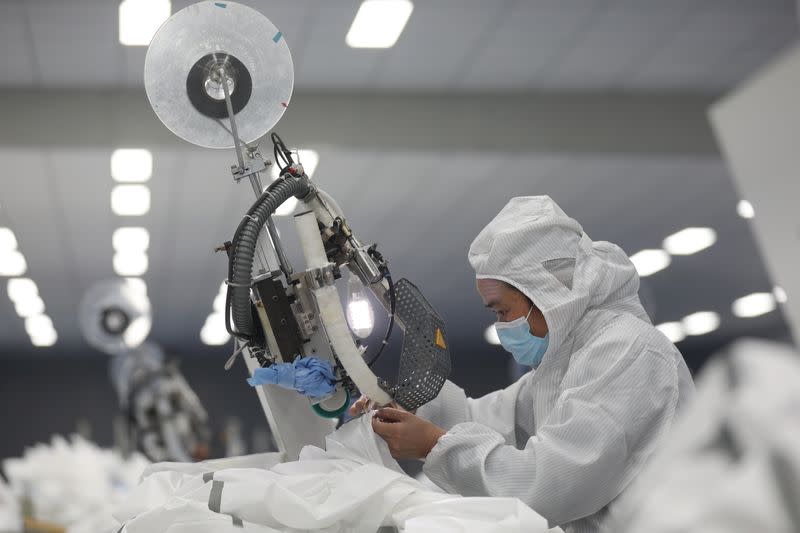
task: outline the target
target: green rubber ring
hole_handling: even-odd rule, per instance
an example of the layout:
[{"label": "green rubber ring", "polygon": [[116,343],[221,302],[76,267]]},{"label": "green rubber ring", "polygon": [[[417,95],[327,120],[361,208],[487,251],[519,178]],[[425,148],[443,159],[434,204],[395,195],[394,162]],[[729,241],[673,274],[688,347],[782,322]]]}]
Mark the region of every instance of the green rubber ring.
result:
[{"label": "green rubber ring", "polygon": [[346,398],[344,403],[341,407],[334,411],[328,411],[321,407],[320,404],[314,404],[311,406],[315,413],[319,416],[326,418],[337,418],[345,412],[349,406],[350,402],[350,397],[349,393],[345,388]]}]

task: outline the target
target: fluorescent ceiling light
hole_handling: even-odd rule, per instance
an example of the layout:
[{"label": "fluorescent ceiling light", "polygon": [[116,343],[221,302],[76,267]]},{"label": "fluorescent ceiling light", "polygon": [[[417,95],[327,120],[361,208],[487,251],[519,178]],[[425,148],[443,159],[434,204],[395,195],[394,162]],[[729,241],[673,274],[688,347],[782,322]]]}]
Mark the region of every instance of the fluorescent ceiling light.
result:
[{"label": "fluorescent ceiling light", "polygon": [[629,257],[641,277],[649,276],[666,268],[670,264],[671,260],[670,256],[662,250],[656,249],[645,249]]},{"label": "fluorescent ceiling light", "polygon": [[750,202],[746,200],[740,200],[737,205],[737,212],[740,217],[747,219],[753,218],[755,214],[754,208]]},{"label": "fluorescent ceiling light", "polygon": [[146,254],[142,252],[118,252],[114,255],[113,262],[113,266],[116,273],[121,276],[140,276],[147,272],[148,266],[148,258]]},{"label": "fluorescent ceiling light", "polygon": [[112,237],[112,244],[115,251],[120,252],[143,252],[147,250],[149,246],[150,239],[148,229],[141,227],[123,227],[115,230]]},{"label": "fluorescent ceiling light", "polygon": [[152,155],[150,151],[145,149],[116,149],[111,156],[111,174],[113,179],[118,182],[146,182],[151,178],[152,172]]},{"label": "fluorescent ceiling light", "polygon": [[37,347],[48,347],[53,346],[56,342],[58,338],[57,333],[54,328],[52,330],[41,333],[30,337],[32,344]]},{"label": "fluorescent ceiling light", "polygon": [[224,313],[225,309],[226,299],[226,293],[219,293],[215,298],[213,304],[213,308],[215,313]]},{"label": "fluorescent ceiling light", "polygon": [[124,216],[138,216],[146,214],[150,208],[150,191],[145,185],[116,185],[112,191],[111,196],[111,204],[113,212],[117,215]]},{"label": "fluorescent ceiling light", "polygon": [[[302,164],[305,174],[310,178],[312,178],[319,163],[319,154],[316,150],[308,149],[300,149],[293,152],[293,158],[296,163]],[[272,181],[276,180],[279,176],[280,169],[277,163],[271,167],[271,171]]]},{"label": "fluorescent ceiling light", "polygon": [[486,329],[484,335],[485,340],[490,344],[495,345],[501,345],[494,323]]},{"label": "fluorescent ceiling light", "polygon": [[126,277],[126,283],[130,286],[139,294],[147,296],[147,286],[145,281],[140,278],[134,277]]},{"label": "fluorescent ceiling light", "polygon": [[666,322],[655,327],[668,338],[671,342],[676,343],[682,341],[686,336],[682,324],[679,322]]},{"label": "fluorescent ceiling light", "polygon": [[212,313],[207,319],[200,333],[200,337],[202,342],[208,345],[223,345],[230,339],[230,335],[227,332],[224,322],[224,315],[221,313]]},{"label": "fluorescent ceiling light", "polygon": [[127,347],[131,348],[135,348],[141,345],[145,340],[151,330],[152,322],[151,318],[145,315],[137,318],[132,321],[125,330],[123,334],[123,339]]},{"label": "fluorescent ceiling light", "polygon": [[46,314],[37,314],[29,317],[25,319],[25,330],[31,338],[45,335],[54,330],[53,323],[51,319]]},{"label": "fluorescent ceiling light", "polygon": [[687,316],[682,320],[682,324],[684,331],[687,335],[701,335],[712,332],[718,328],[720,323],[720,318],[717,313],[708,311],[698,312]]},{"label": "fluorescent ceiling light", "polygon": [[171,13],[171,4],[169,0],[124,0],[119,7],[119,40],[121,44],[129,46],[145,46],[149,45],[153,37],[163,22],[169,18]]},{"label": "fluorescent ceiling light", "polygon": [[274,214],[277,216],[288,216],[294,214],[295,211],[298,204],[297,198],[291,197],[282,204],[277,208]]},{"label": "fluorescent ceiling light", "polygon": [[16,250],[18,245],[18,243],[14,233],[10,228],[0,227],[0,252]]},{"label": "fluorescent ceiling light", "polygon": [[14,250],[6,251],[0,250],[0,276],[7,276],[11,277],[24,275],[27,270],[27,264],[24,256],[21,252]]},{"label": "fluorescent ceiling light", "polygon": [[7,289],[8,295],[12,302],[16,302],[38,296],[38,288],[35,282],[29,278],[13,278],[8,280],[7,285]]},{"label": "fluorescent ceiling light", "polygon": [[33,296],[15,301],[15,312],[22,318],[27,318],[35,315],[39,315],[45,313],[45,305],[43,300],[37,295],[33,295]]},{"label": "fluorescent ceiling light", "polygon": [[396,43],[406,24],[413,10],[413,3],[409,0],[365,0],[361,5],[346,36],[346,43],[352,48],[390,48]]},{"label": "fluorescent ceiling light", "polygon": [[786,303],[788,299],[787,294],[783,288],[779,286],[774,286],[773,293],[777,302],[780,303]]},{"label": "fluorescent ceiling light", "polygon": [[773,311],[776,307],[776,297],[771,293],[764,292],[760,293],[754,293],[740,298],[734,301],[732,305],[732,311],[735,316],[742,318],[749,318],[759,316]]},{"label": "fluorescent ceiling light", "polygon": [[664,249],[672,255],[691,255],[709,247],[716,242],[716,233],[713,229],[705,227],[691,227],[680,231],[666,238],[663,243]]}]

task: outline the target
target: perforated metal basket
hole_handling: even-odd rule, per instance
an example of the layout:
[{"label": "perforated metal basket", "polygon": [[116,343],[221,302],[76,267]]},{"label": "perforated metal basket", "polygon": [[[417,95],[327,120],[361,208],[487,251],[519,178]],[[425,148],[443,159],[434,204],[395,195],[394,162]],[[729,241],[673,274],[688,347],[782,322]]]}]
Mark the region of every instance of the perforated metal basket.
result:
[{"label": "perforated metal basket", "polygon": [[[447,334],[444,322],[415,285],[406,279],[401,279],[395,284],[396,302],[395,316],[404,330],[404,336],[397,381],[390,391],[396,402],[407,410],[413,410],[429,402],[438,395],[451,371],[451,362]],[[391,296],[387,292],[386,299]]]}]

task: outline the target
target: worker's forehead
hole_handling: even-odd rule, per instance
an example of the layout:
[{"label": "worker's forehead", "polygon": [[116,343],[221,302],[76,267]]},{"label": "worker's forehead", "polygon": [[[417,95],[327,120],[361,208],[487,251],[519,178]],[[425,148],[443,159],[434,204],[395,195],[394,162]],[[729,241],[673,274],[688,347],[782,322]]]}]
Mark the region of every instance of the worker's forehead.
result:
[{"label": "worker's forehead", "polygon": [[485,278],[476,280],[476,287],[485,305],[492,305],[498,303],[508,303],[518,296],[518,291],[506,283],[496,279]]}]

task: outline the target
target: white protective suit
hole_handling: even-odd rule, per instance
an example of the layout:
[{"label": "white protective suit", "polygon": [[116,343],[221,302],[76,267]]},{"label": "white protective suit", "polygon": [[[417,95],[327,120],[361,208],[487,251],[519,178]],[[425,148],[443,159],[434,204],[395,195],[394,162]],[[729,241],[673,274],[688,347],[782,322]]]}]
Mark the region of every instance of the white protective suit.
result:
[{"label": "white protective suit", "polygon": [[663,447],[614,508],[608,524],[608,533],[717,533],[749,533],[753,532],[794,533],[800,531],[800,389],[800,357],[792,347],[762,340],[748,339],[736,343],[705,366],[698,380],[697,398],[683,415]]},{"label": "white protective suit", "polygon": [[576,221],[570,218],[547,196],[513,198],[480,233],[469,248],[469,259],[478,277],[502,280],[521,290],[542,311],[549,329],[549,346],[539,367],[508,387],[478,399],[467,398],[463,390],[448,381],[436,399],[418,410],[417,414],[448,430],[426,458],[424,473],[445,491],[469,495],[518,497],[551,522],[570,532],[598,532],[611,504],[639,472],[670,429],[677,411],[691,398],[694,389],[691,377],[679,351],[652,325],[638,298],[639,278],[632,263],[618,246],[607,242],[592,242]]},{"label": "white protective suit", "polygon": [[391,456],[385,442],[373,433],[370,414],[347,423],[326,438],[326,451],[309,445],[302,449],[299,461],[277,464],[280,454],[266,454],[194,464],[160,463],[145,470],[141,484],[114,513],[120,524],[119,533],[211,533],[248,531],[262,533],[374,533],[382,526],[405,533],[459,533],[475,531],[485,533],[555,533],[562,530],[548,529],[547,521],[518,500],[510,498],[463,498],[431,490],[406,475]]}]

